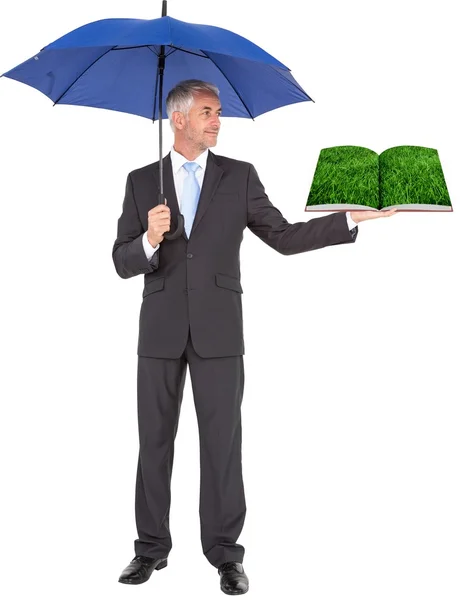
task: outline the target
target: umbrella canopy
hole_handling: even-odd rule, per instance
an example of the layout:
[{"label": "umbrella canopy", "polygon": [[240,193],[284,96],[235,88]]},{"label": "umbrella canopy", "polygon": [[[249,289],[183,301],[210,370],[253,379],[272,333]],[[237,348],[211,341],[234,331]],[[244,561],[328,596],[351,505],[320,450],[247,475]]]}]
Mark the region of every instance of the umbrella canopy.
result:
[{"label": "umbrella canopy", "polygon": [[[169,90],[182,80],[194,78],[214,83],[219,89],[222,108],[222,116],[252,118],[285,105],[312,100],[296,81],[287,67],[255,44],[240,35],[219,27],[188,23],[166,16],[167,0],[162,0],[162,18],[150,20],[114,18],[91,22],[72,31],[46,46],[36,55],[1,75],[26,84],[40,91],[57,104],[88,106],[124,112],[159,121],[159,189],[158,203],[165,203],[163,185],[162,118],[167,115],[165,100]],[[165,234],[164,238],[174,240],[182,234],[184,223],[183,216],[179,214],[177,231]]]},{"label": "umbrella canopy", "polygon": [[[165,49],[164,95],[181,80],[192,78],[211,82],[218,86],[224,117],[252,118],[279,107],[311,99],[295,80],[286,66],[246,38],[222,28],[189,23],[166,16],[150,20],[117,18],[100,20],[79,27],[43,48],[40,52],[2,75],[34,87],[58,104],[90,106],[134,114],[154,120],[159,119],[158,82],[158,63],[162,45]],[[162,98],[162,116],[166,116],[165,98]]]}]

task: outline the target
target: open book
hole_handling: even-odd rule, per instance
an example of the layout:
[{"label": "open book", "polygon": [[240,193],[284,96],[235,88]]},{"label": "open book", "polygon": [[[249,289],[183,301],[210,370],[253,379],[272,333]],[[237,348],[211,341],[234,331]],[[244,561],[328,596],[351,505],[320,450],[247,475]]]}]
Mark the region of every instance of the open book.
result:
[{"label": "open book", "polygon": [[418,146],[398,146],[385,150],[379,155],[375,152],[366,148],[355,146],[337,146],[321,150],[308,199],[305,211],[388,210],[395,207],[403,211],[453,211],[437,150]]}]

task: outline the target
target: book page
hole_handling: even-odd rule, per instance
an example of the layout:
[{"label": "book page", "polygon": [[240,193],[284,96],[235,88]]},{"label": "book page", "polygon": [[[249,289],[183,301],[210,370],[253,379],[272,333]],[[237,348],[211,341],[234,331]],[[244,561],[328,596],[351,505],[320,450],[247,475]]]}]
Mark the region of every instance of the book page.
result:
[{"label": "book page", "polygon": [[432,206],[434,210],[451,210],[451,203],[437,150],[418,146],[400,146],[387,149],[381,153],[379,159],[380,207],[384,208],[398,206],[405,210],[417,210],[424,207],[426,211]]},{"label": "book page", "polygon": [[379,209],[379,157],[377,153],[366,148],[355,146],[338,146],[323,149],[321,150],[305,210],[318,210],[326,208],[330,210],[341,209],[348,207],[360,206],[370,209]]}]

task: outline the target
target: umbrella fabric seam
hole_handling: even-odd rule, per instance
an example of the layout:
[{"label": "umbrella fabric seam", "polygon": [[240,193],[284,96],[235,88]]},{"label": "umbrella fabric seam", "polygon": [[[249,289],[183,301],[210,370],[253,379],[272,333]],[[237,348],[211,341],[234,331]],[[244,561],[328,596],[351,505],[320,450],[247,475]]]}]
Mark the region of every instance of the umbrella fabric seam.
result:
[{"label": "umbrella fabric seam", "polygon": [[231,86],[234,91],[235,92],[245,108],[249,115],[252,120],[254,120],[254,118],[238,91],[236,90],[234,86],[223,71],[222,70],[204,50],[201,50],[206,56],[216,67],[222,74]]},{"label": "umbrella fabric seam", "polygon": [[55,101],[53,106],[55,106],[70,89],[82,76],[85,73],[97,62],[104,56],[112,50],[114,48],[111,48],[105,52],[101,55],[88,66],[67,88],[59,97],[56,101]]},{"label": "umbrella fabric seam", "polygon": [[[280,71],[272,65],[268,65],[273,71],[287,83],[291,85],[300,92],[305,95],[309,97],[311,101],[315,102],[314,101],[299,85],[297,82],[286,79]],[[289,68],[288,71],[291,75],[291,71]]]}]

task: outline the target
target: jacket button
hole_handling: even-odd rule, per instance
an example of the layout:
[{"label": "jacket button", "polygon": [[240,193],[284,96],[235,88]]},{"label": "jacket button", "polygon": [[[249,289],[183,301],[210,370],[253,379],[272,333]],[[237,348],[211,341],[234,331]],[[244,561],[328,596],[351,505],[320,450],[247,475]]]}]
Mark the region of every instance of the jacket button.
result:
[{"label": "jacket button", "polygon": [[189,259],[193,257],[193,254],[192,253],[188,253],[187,256],[188,260]]}]

